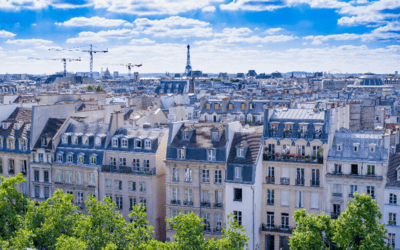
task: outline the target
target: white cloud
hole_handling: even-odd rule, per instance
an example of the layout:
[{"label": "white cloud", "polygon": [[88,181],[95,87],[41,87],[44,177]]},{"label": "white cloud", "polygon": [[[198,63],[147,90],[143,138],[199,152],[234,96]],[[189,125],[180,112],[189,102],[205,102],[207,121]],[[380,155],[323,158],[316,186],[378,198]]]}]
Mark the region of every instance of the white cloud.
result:
[{"label": "white cloud", "polygon": [[147,18],[140,18],[136,19],[133,23],[139,28],[142,29],[152,27],[160,28],[171,27],[175,27],[179,26],[186,27],[203,27],[208,26],[211,24],[210,23],[202,21],[195,19],[187,18],[176,16],[172,16],[164,19],[161,19],[151,20]]},{"label": "white cloud", "polygon": [[28,45],[32,46],[36,46],[50,44],[53,42],[49,40],[39,39],[16,39],[14,40],[7,40],[6,43],[19,45],[24,46],[28,46]]},{"label": "white cloud", "polygon": [[321,45],[322,43],[322,41],[320,40],[313,40],[311,44],[314,45]]},{"label": "white cloud", "polygon": [[214,6],[209,6],[202,8],[202,11],[207,12],[212,12],[216,11],[216,7]]},{"label": "white cloud", "polygon": [[223,33],[215,33],[215,37],[229,37],[246,36],[253,32],[248,28],[226,28],[221,32]]},{"label": "white cloud", "polygon": [[126,39],[134,37],[132,36],[136,36],[139,34],[137,31],[129,29],[116,29],[118,30],[113,30],[103,31],[97,32],[97,33],[89,31],[79,33],[77,38],[73,38],[67,39],[67,43],[83,43],[96,41],[97,42],[104,42],[111,38],[122,39]]},{"label": "white cloud", "polygon": [[256,47],[262,48],[264,46],[262,45],[257,45]]},{"label": "white cloud", "polygon": [[25,53],[32,54],[36,52],[35,50],[29,49],[21,49],[16,52],[21,53]]},{"label": "white cloud", "polygon": [[279,1],[263,0],[237,0],[231,2],[227,4],[222,4],[219,6],[221,10],[237,11],[237,10],[258,11],[273,11],[273,10],[285,7],[285,4]]},{"label": "white cloud", "polygon": [[137,15],[175,15],[181,13],[202,9],[209,6],[213,3],[223,2],[223,0],[115,0],[111,1],[105,0],[93,0],[95,8],[106,8],[107,11],[119,13],[127,13]]},{"label": "white cloud", "polygon": [[75,27],[89,26],[100,27],[108,27],[119,26],[123,24],[130,24],[126,21],[121,19],[109,19],[101,17],[95,16],[90,18],[82,17],[76,17],[64,22],[56,22],[55,24],[60,26]]},{"label": "white cloud", "polygon": [[271,28],[267,30],[264,32],[268,34],[273,34],[283,30],[282,28]]},{"label": "white cloud", "polygon": [[11,1],[7,0],[0,0],[0,9],[3,9],[17,11],[25,9],[34,10],[44,9],[48,7],[48,6],[52,6],[53,8],[64,9],[70,9],[83,8],[94,5],[91,3],[87,4],[83,4],[77,5],[79,4],[60,3],[60,1],[50,0],[15,0]]},{"label": "white cloud", "polygon": [[130,44],[153,44],[156,42],[147,38],[142,38],[144,39],[132,39],[130,42]]},{"label": "white cloud", "polygon": [[16,34],[3,30],[0,30],[0,37],[4,38],[8,38],[16,36]]},{"label": "white cloud", "polygon": [[124,23],[123,26],[128,27],[134,27],[134,24],[130,23],[126,22],[128,23]]},{"label": "white cloud", "polygon": [[230,37],[219,39],[208,40],[196,41],[195,44],[198,45],[211,45],[215,46],[229,44],[241,43],[243,44],[264,43],[273,43],[290,41],[298,38],[293,36],[280,35],[278,36],[271,36],[261,37],[257,36],[245,37]]}]

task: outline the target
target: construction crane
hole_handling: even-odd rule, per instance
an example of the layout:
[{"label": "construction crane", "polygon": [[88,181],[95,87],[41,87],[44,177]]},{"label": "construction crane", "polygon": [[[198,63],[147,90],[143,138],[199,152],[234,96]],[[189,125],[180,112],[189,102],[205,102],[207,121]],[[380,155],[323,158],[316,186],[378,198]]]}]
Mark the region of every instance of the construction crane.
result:
[{"label": "construction crane", "polygon": [[64,67],[64,71],[63,76],[66,77],[66,62],[69,61],[69,62],[74,61],[81,61],[81,58],[76,59],[66,58],[54,58],[50,59],[46,58],[38,58],[30,57],[27,59],[40,60],[61,60],[63,63]]},{"label": "construction crane", "polygon": [[128,75],[130,79],[131,77],[131,69],[134,67],[140,67],[143,65],[141,64],[134,64],[130,63],[124,64],[125,63],[121,63],[117,64],[103,64],[106,65],[111,66],[109,65],[116,66],[124,66],[128,68],[129,73]]},{"label": "construction crane", "polygon": [[[93,46],[91,45],[88,45],[84,46],[71,48],[69,49],[65,49],[51,48],[48,50],[63,51],[73,51],[86,52],[90,54],[90,77],[93,78],[93,54],[96,53],[108,53],[108,49],[104,50],[93,50]],[[90,49],[86,50],[81,49],[82,47],[86,47],[87,46],[90,46]]]},{"label": "construction crane", "polygon": [[361,87],[364,92],[365,92],[365,89],[355,77],[354,78],[355,82]]}]

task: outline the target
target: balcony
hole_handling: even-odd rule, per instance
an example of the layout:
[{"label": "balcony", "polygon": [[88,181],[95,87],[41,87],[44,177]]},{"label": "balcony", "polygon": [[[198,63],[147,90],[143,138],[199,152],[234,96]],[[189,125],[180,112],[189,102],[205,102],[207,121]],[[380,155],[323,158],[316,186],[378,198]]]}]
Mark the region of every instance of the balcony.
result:
[{"label": "balcony", "polygon": [[201,203],[201,207],[210,207],[211,205],[212,204],[208,201],[204,201],[202,202]]},{"label": "balcony", "polygon": [[180,205],[180,200],[171,200],[171,205]]},{"label": "balcony", "polygon": [[221,234],[222,234],[222,228],[221,227],[217,227],[213,229],[213,234],[218,234],[216,235]]},{"label": "balcony", "polygon": [[347,196],[350,198],[354,198],[354,193],[351,193]]},{"label": "balcony", "polygon": [[10,174],[14,174],[15,173],[14,169],[11,169],[7,172]]},{"label": "balcony", "polygon": [[211,227],[210,227],[209,223],[206,223],[206,226],[204,226],[203,231],[205,233],[209,233],[207,234],[212,233]]},{"label": "balcony", "polygon": [[[76,205],[77,206],[81,209],[85,208],[84,207],[84,203],[82,202],[77,202]],[[118,209],[117,207],[116,209]]]},{"label": "balcony", "polygon": [[322,156],[310,157],[309,155],[297,154],[292,154],[270,153],[266,153],[268,154],[263,154],[263,160],[266,161],[271,161],[288,162],[301,163],[305,163],[322,164],[323,162],[323,158]]},{"label": "balcony", "polygon": [[266,180],[266,184],[275,184],[275,178],[273,177],[268,177],[267,175]]},{"label": "balcony", "polygon": [[304,178],[296,178],[296,185],[299,186],[304,186],[305,181]]},{"label": "balcony", "polygon": [[331,218],[334,219],[338,219],[338,218],[340,214],[340,212],[337,213],[331,212]]},{"label": "balcony", "polygon": [[101,171],[103,172],[116,173],[124,174],[143,175],[155,175],[156,173],[156,168],[146,168],[136,167],[118,166],[108,165],[104,165],[101,167]]},{"label": "balcony", "polygon": [[272,199],[267,199],[267,205],[274,205],[274,200]]},{"label": "balcony", "polygon": [[185,201],[187,200],[183,201],[183,205],[186,206],[193,206],[193,201]]},{"label": "balcony", "polygon": [[340,193],[334,192],[333,194],[332,192],[332,196],[337,197],[342,197],[342,193]]},{"label": "balcony", "polygon": [[290,185],[290,178],[281,178],[280,180],[280,184],[283,185]]},{"label": "balcony", "polygon": [[308,131],[301,131],[299,132],[298,133],[298,138],[307,138],[307,133],[306,132]]},{"label": "balcony", "polygon": [[261,231],[268,232],[275,232],[286,233],[291,234],[294,228],[290,227],[286,225],[282,226],[283,225],[279,226],[269,225],[262,223],[261,230]]},{"label": "balcony", "polygon": [[314,179],[310,180],[310,186],[313,187],[319,187],[320,185],[320,181],[318,180],[312,180]]},{"label": "balcony", "polygon": [[293,134],[292,131],[293,130],[285,130],[283,134],[284,137],[287,138],[291,138]]},{"label": "balcony", "polygon": [[189,183],[193,182],[192,181],[191,177],[189,180],[189,178],[185,178],[184,181],[184,182]]},{"label": "balcony", "polygon": [[179,182],[179,178],[174,178],[173,177],[172,182]]},{"label": "balcony", "polygon": [[351,174],[353,173],[346,174],[339,172],[334,172],[330,173],[327,173],[327,177],[332,177],[349,178],[361,179],[372,180],[383,180],[383,178],[382,176],[374,175],[369,175]]},{"label": "balcony", "polygon": [[269,134],[270,137],[274,137],[278,136],[278,132],[277,129],[270,129]]},{"label": "balcony", "polygon": [[223,204],[221,203],[214,203],[214,208],[223,208]]}]

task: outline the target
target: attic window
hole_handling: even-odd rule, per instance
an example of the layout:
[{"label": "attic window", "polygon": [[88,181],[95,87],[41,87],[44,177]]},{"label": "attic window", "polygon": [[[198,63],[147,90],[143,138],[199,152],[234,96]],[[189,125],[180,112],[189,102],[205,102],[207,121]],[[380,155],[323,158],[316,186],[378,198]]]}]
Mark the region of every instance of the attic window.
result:
[{"label": "attic window", "polygon": [[254,109],[255,107],[255,103],[251,103],[250,105],[250,109]]},{"label": "attic window", "polygon": [[101,138],[100,137],[96,137],[95,142],[96,145],[101,145]]},{"label": "attic window", "polygon": [[135,142],[135,148],[139,148],[138,149],[142,148],[142,140],[138,139],[136,139]]},{"label": "attic window", "polygon": [[57,156],[57,158],[58,162],[62,162],[63,160],[63,154],[61,153],[60,152]]},{"label": "attic window", "polygon": [[229,104],[228,106],[229,110],[233,110],[233,104]]},{"label": "attic window", "polygon": [[209,149],[208,152],[208,161],[215,161],[216,159],[216,150],[214,149]]},{"label": "attic window", "polygon": [[206,105],[206,109],[210,109],[210,104],[208,102]]},{"label": "attic window", "polygon": [[189,131],[183,131],[182,135],[183,133],[182,139],[185,140],[189,140]]},{"label": "attic window", "polygon": [[358,152],[359,148],[359,143],[353,143],[353,150],[354,152]]},{"label": "attic window", "polygon": [[117,138],[113,138],[112,141],[112,147],[118,147],[118,139]]},{"label": "attic window", "polygon": [[151,149],[151,140],[145,140],[145,149]]},{"label": "attic window", "polygon": [[375,152],[375,144],[370,144],[369,147],[371,153]]},{"label": "attic window", "polygon": [[212,141],[219,141],[219,133],[217,132],[213,132],[212,131],[211,136]]},{"label": "attic window", "polygon": [[245,103],[242,103],[241,105],[241,109],[244,110],[245,108]]},{"label": "attic window", "polygon": [[31,129],[31,124],[27,124],[26,126],[28,131],[32,130]]},{"label": "attic window", "polygon": [[88,145],[89,143],[89,139],[86,135],[84,138],[83,136],[83,145]]},{"label": "attic window", "polygon": [[43,146],[47,146],[47,138],[42,138],[41,141],[41,145]]},{"label": "attic window", "polygon": [[3,123],[2,126],[3,129],[7,129],[9,125],[7,124],[9,123]]},{"label": "attic window", "polygon": [[215,105],[214,103],[214,108],[215,110],[219,110],[219,104],[217,102]]},{"label": "attic window", "polygon": [[15,124],[14,125],[14,129],[19,130],[20,129],[20,125],[21,124],[17,123]]},{"label": "attic window", "polygon": [[128,147],[128,140],[125,138],[121,140],[121,147],[125,147],[124,148]]},{"label": "attic window", "polygon": [[70,163],[74,162],[73,161],[73,155],[71,152],[69,155],[68,153],[67,161]]},{"label": "attic window", "polygon": [[244,153],[245,149],[243,148],[237,148],[237,157],[244,158]]},{"label": "attic window", "polygon": [[338,144],[337,147],[337,151],[342,151],[342,144]]},{"label": "attic window", "polygon": [[62,138],[62,144],[67,144],[68,142],[68,136],[67,135],[63,135]]},{"label": "attic window", "polygon": [[78,145],[76,144],[78,144],[78,140],[77,136],[73,136],[72,139],[72,144]]},{"label": "attic window", "polygon": [[11,150],[15,149],[15,140],[13,138],[9,138],[8,140],[7,138],[7,148],[9,149],[13,149]]}]

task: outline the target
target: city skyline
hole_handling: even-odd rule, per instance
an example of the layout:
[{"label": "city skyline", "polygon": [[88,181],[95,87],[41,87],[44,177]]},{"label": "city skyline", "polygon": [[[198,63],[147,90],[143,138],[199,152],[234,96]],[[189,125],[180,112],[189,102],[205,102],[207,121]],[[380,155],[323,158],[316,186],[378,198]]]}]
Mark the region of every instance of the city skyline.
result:
[{"label": "city skyline", "polygon": [[193,1],[86,1],[57,1],[41,0],[37,1],[22,0],[18,1],[0,1],[0,12],[3,17],[0,27],[0,74],[11,73],[50,74],[63,71],[62,61],[36,60],[28,60],[28,57],[43,58],[81,58],[81,62],[67,62],[67,71],[82,72],[89,72],[89,53],[48,50],[51,48],[74,48],[92,44],[99,50],[109,49],[107,54],[94,54],[94,71],[101,72],[101,67],[124,74],[129,73],[125,67],[110,65],[117,63],[143,64],[144,67],[132,69],[141,73],[162,72],[184,72],[186,64],[186,46],[190,43],[192,69],[207,72],[246,73],[250,68],[260,73],[300,71],[329,71],[335,69],[351,73],[356,72],[393,73],[398,70],[400,47],[397,43],[400,29],[400,2],[393,0],[370,1],[365,0],[349,1],[288,0],[284,1],[253,1],[243,0],[231,1],[215,0]]}]

